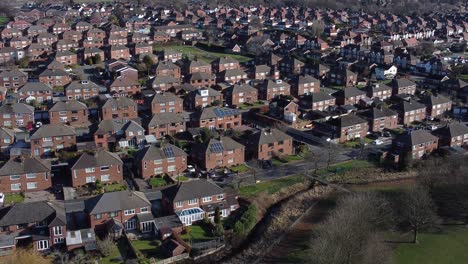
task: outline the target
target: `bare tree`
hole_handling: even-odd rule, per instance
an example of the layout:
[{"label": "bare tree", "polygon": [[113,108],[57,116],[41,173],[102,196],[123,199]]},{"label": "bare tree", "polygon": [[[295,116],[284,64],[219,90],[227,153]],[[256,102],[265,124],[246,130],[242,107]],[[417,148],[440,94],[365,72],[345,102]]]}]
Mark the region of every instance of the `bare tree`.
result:
[{"label": "bare tree", "polygon": [[338,146],[337,145],[333,143],[329,143],[326,151],[327,159],[327,169],[329,169],[330,165],[334,164],[336,162],[338,154],[339,154],[338,150]]},{"label": "bare tree", "polygon": [[393,212],[390,205],[386,199],[374,193],[367,192],[350,194],[343,197],[338,201],[337,206],[330,214],[326,221],[318,227],[312,242],[311,253],[313,256],[312,263],[324,264],[327,263],[366,263],[365,260],[375,263],[385,263],[377,258],[382,255],[379,253],[386,247],[383,245],[370,246],[371,244],[384,243],[383,240],[375,236],[379,231],[384,230],[393,224]]},{"label": "bare tree", "polygon": [[425,188],[418,186],[404,193],[401,203],[402,207],[401,209],[401,213],[403,220],[409,224],[413,232],[413,243],[418,243],[418,233],[422,230],[432,226],[437,223],[437,217],[436,213],[435,206],[428,192]]}]

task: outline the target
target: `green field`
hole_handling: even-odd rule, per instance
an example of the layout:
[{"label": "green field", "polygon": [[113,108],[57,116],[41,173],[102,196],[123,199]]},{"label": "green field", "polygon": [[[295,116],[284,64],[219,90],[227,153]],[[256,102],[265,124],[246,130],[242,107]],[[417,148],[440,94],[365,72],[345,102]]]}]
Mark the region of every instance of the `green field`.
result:
[{"label": "green field", "polygon": [[297,183],[303,182],[305,178],[303,175],[295,175],[273,180],[259,183],[252,185],[241,187],[239,191],[241,196],[246,198],[255,196],[263,192],[265,192],[269,194],[273,194],[279,191],[283,188],[288,187]]},{"label": "green field", "polygon": [[201,226],[197,225],[193,225],[187,228],[189,228],[189,233],[187,234],[182,234],[181,237],[184,240],[188,242],[188,241],[192,240],[192,242],[199,242],[208,241],[214,239],[214,238],[206,229]]},{"label": "green field", "polygon": [[194,59],[196,57],[201,60],[205,62],[210,63],[216,59],[222,57],[230,57],[235,59],[242,63],[242,62],[246,62],[252,59],[248,57],[240,55],[235,54],[223,53],[213,52],[201,49],[197,47],[192,46],[178,45],[174,45],[170,46],[159,46],[154,49],[160,51],[168,49],[181,52],[185,55],[190,59]]},{"label": "green field", "polygon": [[400,264],[411,264],[415,263],[434,264],[453,264],[468,263],[468,228],[464,227],[450,227],[445,229],[440,233],[421,233],[419,236],[419,244],[405,243],[398,246],[395,251],[395,263]]}]

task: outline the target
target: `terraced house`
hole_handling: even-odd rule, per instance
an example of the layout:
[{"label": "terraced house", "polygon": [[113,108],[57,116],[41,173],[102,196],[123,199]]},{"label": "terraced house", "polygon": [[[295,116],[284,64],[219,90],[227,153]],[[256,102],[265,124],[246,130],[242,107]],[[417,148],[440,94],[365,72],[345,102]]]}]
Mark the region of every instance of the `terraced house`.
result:
[{"label": "terraced house", "polygon": [[123,163],[117,154],[109,152],[104,150],[100,150],[93,154],[83,153],[73,165],[71,168],[72,177],[72,186],[75,187],[82,186],[89,183],[94,183],[97,179],[103,183],[108,183],[123,182]]},{"label": "terraced house", "polygon": [[137,152],[135,162],[137,167],[138,175],[144,179],[147,179],[154,176],[166,174],[171,176],[180,174],[184,172],[187,168],[187,154],[181,149],[173,145],[169,144],[163,144],[159,147],[151,145],[146,147],[142,149]]}]

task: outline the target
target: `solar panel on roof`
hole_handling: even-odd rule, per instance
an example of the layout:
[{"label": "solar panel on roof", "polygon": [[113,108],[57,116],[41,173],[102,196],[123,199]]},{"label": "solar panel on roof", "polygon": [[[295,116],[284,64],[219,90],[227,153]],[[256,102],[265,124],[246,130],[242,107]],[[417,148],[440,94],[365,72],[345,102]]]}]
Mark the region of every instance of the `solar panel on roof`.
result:
[{"label": "solar panel on roof", "polygon": [[219,117],[231,116],[232,115],[237,115],[238,113],[236,109],[224,109],[217,108],[213,109],[214,113]]},{"label": "solar panel on roof", "polygon": [[211,152],[218,153],[220,153],[224,151],[224,148],[222,144],[218,142],[217,142],[213,144],[212,144],[210,148]]},{"label": "solar panel on roof", "polygon": [[163,151],[166,156],[166,157],[170,158],[175,156],[174,153],[173,149],[169,147],[165,147],[164,146]]}]

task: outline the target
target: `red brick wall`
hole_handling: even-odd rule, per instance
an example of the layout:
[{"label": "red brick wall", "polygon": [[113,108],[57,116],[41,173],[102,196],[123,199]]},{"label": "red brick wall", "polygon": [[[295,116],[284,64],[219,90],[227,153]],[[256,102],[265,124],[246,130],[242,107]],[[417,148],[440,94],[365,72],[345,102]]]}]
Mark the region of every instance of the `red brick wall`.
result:
[{"label": "red brick wall", "polygon": [[[146,179],[157,175],[153,172],[155,168],[163,168],[161,174],[176,175],[180,174],[186,170],[187,168],[187,159],[184,155],[183,157],[177,157],[175,158],[175,162],[168,162],[167,159],[163,159],[161,164],[154,164],[154,160],[147,160],[139,161],[138,163],[139,177]],[[168,170],[168,166],[172,166],[170,165],[175,165],[176,167],[176,171],[170,172]],[[145,165],[146,163],[146,167],[145,169]]]},{"label": "red brick wall", "polygon": [[[72,113],[72,111],[67,111],[66,114],[61,116],[58,111],[54,111],[54,112],[49,111],[49,116],[51,125],[52,124],[69,124],[73,126],[78,126],[83,125],[88,123],[88,114],[87,110],[80,110],[75,113]],[[67,117],[67,122],[63,122],[59,119],[62,117]],[[72,121],[73,118],[76,118],[76,121]]]},{"label": "red brick wall", "polygon": [[[95,180],[100,180],[103,184],[115,182],[123,182],[123,170],[122,165],[116,164],[112,164],[114,165],[109,165],[109,169],[101,172],[100,167],[94,167],[95,171],[91,173],[86,173],[86,169],[78,169],[72,171],[72,186],[75,187],[86,185],[86,177],[95,176]],[[109,175],[109,181],[102,181],[101,178],[102,175]]]},{"label": "red brick wall", "polygon": [[[45,190],[52,187],[51,178],[50,173],[44,172],[42,173],[36,173],[36,178],[32,179],[27,179],[25,174],[20,175],[21,178],[17,180],[11,180],[9,176],[0,176],[0,188],[1,192],[5,193],[22,192],[27,192],[40,191]],[[21,183],[21,190],[13,191],[11,189],[11,184],[15,183]],[[27,189],[27,182],[37,182],[37,188],[33,189]]]},{"label": "red brick wall", "polygon": [[[254,154],[256,159],[261,160],[268,160],[272,158],[273,156],[278,155],[292,155],[293,153],[293,148],[292,139],[287,140],[283,141],[283,144],[277,144],[280,142],[275,142],[272,146],[268,146],[268,144],[260,145],[259,145]],[[268,155],[268,152],[271,152],[271,155]],[[280,152],[281,148],[284,151]]]},{"label": "red brick wall", "polygon": [[137,108],[136,106],[134,107],[129,107],[125,109],[120,108],[116,110],[112,110],[112,108],[102,108],[101,111],[101,116],[102,120],[123,119],[130,119],[137,118],[138,116]]}]

